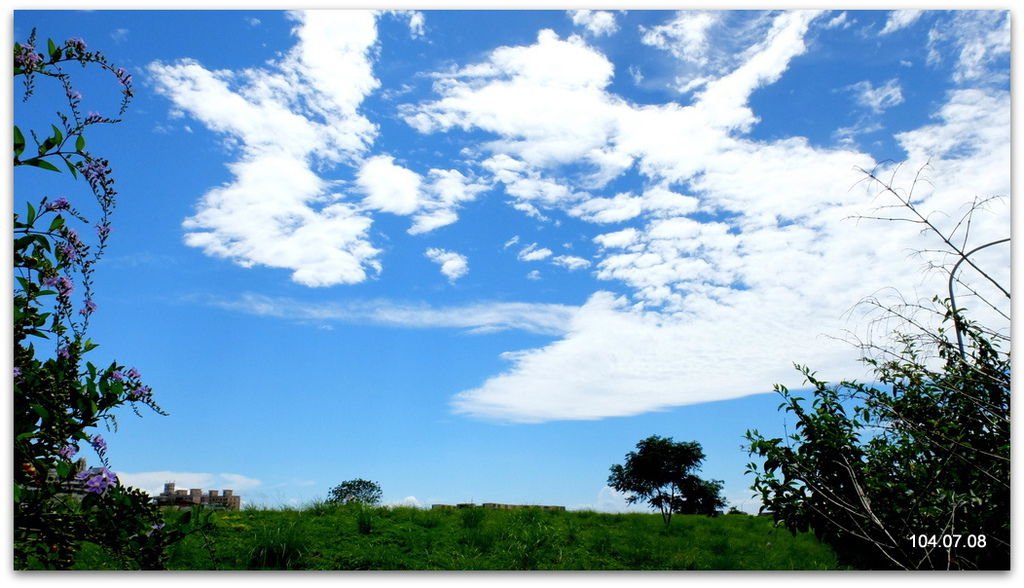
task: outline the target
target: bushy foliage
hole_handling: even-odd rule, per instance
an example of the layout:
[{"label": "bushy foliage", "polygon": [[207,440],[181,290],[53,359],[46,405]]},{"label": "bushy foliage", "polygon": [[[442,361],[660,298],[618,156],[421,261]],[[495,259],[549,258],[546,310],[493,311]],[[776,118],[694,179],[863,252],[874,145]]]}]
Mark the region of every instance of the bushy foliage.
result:
[{"label": "bushy foliage", "polygon": [[712,516],[719,514],[726,504],[719,494],[723,485],[722,481],[700,479],[696,474],[705,457],[700,444],[696,442],[674,442],[672,438],[664,438],[655,435],[640,441],[637,445],[637,450],[626,454],[625,464],[611,466],[608,485],[618,491],[628,493],[627,502],[633,504],[643,500],[661,512],[665,524],[670,525],[672,513],[685,514],[702,514]]},{"label": "bushy foliage", "polygon": [[[939,229],[909,199],[885,184],[885,191],[900,198],[908,219],[938,236],[956,263],[948,267],[951,297],[920,305],[876,306],[899,325],[891,334],[894,345],[864,344],[864,360],[874,374],[874,384],[846,381],[832,384],[819,380],[809,368],[798,366],[810,388],[808,400],[781,386],[775,386],[783,401],[779,408],[795,417],[794,431],[786,438],[767,438],[756,431],[746,433],[752,460],[747,471],[756,475],[753,488],[776,521],[794,532],[810,529],[834,549],[843,564],[872,569],[1010,569],[1010,353],[999,348],[1010,341],[998,331],[968,319],[952,298],[953,285],[961,282],[956,270],[962,263],[975,267],[978,276],[992,284],[996,297],[1010,293],[968,258],[974,252],[1009,240],[1004,238],[970,250]],[[956,227],[970,227],[974,206]],[[918,318],[924,312],[934,314],[935,321]],[[998,313],[998,305],[976,297]],[[976,294],[979,290],[966,283],[963,287]]]},{"label": "bushy foliage", "polygon": [[357,503],[367,505],[375,505],[379,504],[382,498],[382,491],[379,485],[375,482],[359,478],[359,479],[348,480],[330,489],[327,501],[331,503],[342,504]]},{"label": "bushy foliage", "polygon": [[762,461],[749,464],[765,509],[793,532],[812,529],[819,538],[833,547],[842,562],[859,568],[934,569],[1009,569],[1010,444],[1009,429],[1010,371],[1009,355],[1000,353],[974,324],[960,317],[973,351],[962,359],[954,342],[943,336],[938,342],[944,365],[936,370],[917,360],[920,350],[909,340],[900,360],[866,360],[874,369],[878,384],[873,387],[859,382],[842,382],[834,386],[819,380],[805,367],[801,369],[811,387],[811,405],[782,386],[775,387],[784,400],[781,407],[796,418],[795,431],[788,439],[763,437],[755,431],[747,433],[751,453]]},{"label": "bushy foliage", "polygon": [[[133,95],[131,76],[97,52],[88,51],[84,41],[71,38],[60,45],[49,39],[44,53],[37,50],[35,30],[25,43],[14,44],[14,76],[24,81],[24,100],[31,98],[38,78],[55,80],[63,87],[68,109],[57,113],[61,126],[53,125],[44,140],[32,129],[26,134],[16,125],[13,134],[14,167],[20,174],[32,168],[45,173],[68,171],[75,179],[85,179],[99,210],[97,219],[89,221],[74,198],[43,196],[14,217],[13,266],[15,280],[13,314],[14,366],[14,550],[16,567],[70,568],[83,541],[96,543],[127,567],[160,568],[165,564],[165,547],[198,527],[192,516],[168,526],[143,491],[122,486],[108,464],[106,440],[95,430],[100,423],[116,426],[115,410],[128,404],[138,415],[140,405],[164,415],[138,371],[115,362],[103,368],[84,359],[98,345],[87,337],[89,320],[98,307],[93,299],[93,271],[107,244],[116,197],[110,163],[87,149],[85,131],[94,125],[117,123],[117,119],[80,111],[81,99],[63,66],[70,63],[98,67],[115,75],[122,95],[121,115]],[[72,462],[83,447],[91,447],[101,465],[81,470]],[[92,237],[83,231],[91,225]]]}]

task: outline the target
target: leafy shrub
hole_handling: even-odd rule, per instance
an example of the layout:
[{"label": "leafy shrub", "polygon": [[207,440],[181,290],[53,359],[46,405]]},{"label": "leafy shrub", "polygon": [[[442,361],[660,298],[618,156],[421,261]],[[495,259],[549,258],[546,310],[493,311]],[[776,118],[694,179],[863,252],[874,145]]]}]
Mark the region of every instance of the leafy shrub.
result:
[{"label": "leafy shrub", "polygon": [[[109,63],[101,53],[87,50],[84,40],[71,38],[59,44],[48,39],[44,53],[37,49],[34,29],[25,43],[14,43],[14,77],[23,80],[25,102],[33,95],[37,78],[57,81],[63,88],[67,108],[57,110],[60,126],[51,124],[43,139],[35,130],[13,127],[13,167],[19,174],[29,171],[59,174],[65,168],[74,180],[84,179],[98,208],[98,217],[91,221],[81,212],[88,203],[75,197],[43,197],[13,218],[13,272],[14,276],[13,333],[14,560],[16,568],[71,568],[82,544],[95,543],[123,568],[164,568],[167,546],[190,533],[205,529],[208,521],[191,516],[167,525],[144,492],[122,486],[107,460],[107,442],[93,430],[101,424],[116,425],[115,410],[127,404],[137,415],[141,405],[163,415],[137,370],[114,362],[104,368],[84,359],[98,345],[87,337],[90,320],[97,309],[93,289],[94,270],[107,245],[117,195],[109,162],[88,149],[85,132],[94,125],[120,122],[107,116],[81,113],[81,98],[64,66],[69,63],[97,67],[114,75],[121,89],[121,116],[133,95],[131,75]],[[86,445],[92,448],[101,465],[78,471],[72,460]],[[85,496],[79,503],[70,496],[84,490]]]},{"label": "leafy shrub", "polygon": [[884,191],[901,202],[906,218],[939,239],[953,265],[943,268],[949,275],[949,298],[889,307],[874,302],[885,320],[895,320],[899,326],[889,333],[891,344],[862,344],[863,360],[874,374],[875,385],[845,381],[833,384],[817,379],[809,368],[799,367],[810,387],[810,403],[782,386],[775,386],[783,400],[780,407],[797,419],[789,438],[766,438],[755,431],[747,432],[756,489],[775,520],[794,532],[810,529],[835,550],[842,564],[871,569],[1010,569],[1010,401],[1011,367],[1008,335],[997,327],[971,321],[955,306],[954,287],[957,283],[999,314],[998,301],[982,298],[976,284],[963,283],[955,271],[964,261],[1009,304],[1010,292],[968,258],[973,252],[1010,241],[1002,238],[971,249],[966,246],[972,216],[981,204],[976,203],[949,234],[941,231],[931,221],[904,192],[883,184]]}]

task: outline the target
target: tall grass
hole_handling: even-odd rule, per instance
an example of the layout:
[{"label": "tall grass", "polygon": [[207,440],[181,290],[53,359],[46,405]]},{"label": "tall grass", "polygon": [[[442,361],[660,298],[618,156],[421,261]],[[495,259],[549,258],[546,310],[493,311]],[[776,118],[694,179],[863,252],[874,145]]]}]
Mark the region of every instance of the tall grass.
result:
[{"label": "tall grass", "polygon": [[292,570],[301,568],[301,560],[310,545],[310,539],[307,530],[297,520],[289,522],[268,521],[259,527],[254,536],[254,543],[249,552],[248,562],[248,569]]},{"label": "tall grass", "polygon": [[[535,509],[505,511],[477,509],[425,510],[408,507],[374,508],[351,505],[332,507],[312,502],[301,509],[261,509],[214,512],[215,529],[210,535],[217,553],[214,559],[200,538],[191,537],[171,549],[171,569],[471,570],[707,570],[835,569],[837,563],[831,550],[806,533],[795,536],[774,527],[768,518],[731,514],[715,518],[676,515],[667,529],[658,515],[544,511]],[[80,564],[79,569],[103,569],[107,564],[100,557]]]}]

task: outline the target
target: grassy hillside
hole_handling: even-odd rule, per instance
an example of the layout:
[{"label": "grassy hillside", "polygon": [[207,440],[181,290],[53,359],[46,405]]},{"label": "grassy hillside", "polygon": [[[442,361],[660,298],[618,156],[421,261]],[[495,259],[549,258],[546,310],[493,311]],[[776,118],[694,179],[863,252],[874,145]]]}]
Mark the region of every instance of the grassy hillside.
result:
[{"label": "grassy hillside", "polygon": [[[782,529],[774,529],[769,519],[744,515],[728,515],[715,518],[677,515],[666,530],[659,515],[545,511],[534,509],[507,511],[472,509],[430,511],[411,508],[361,508],[357,506],[333,507],[321,504],[301,510],[250,510],[214,513],[216,528],[206,539],[194,535],[171,549],[170,568],[181,570],[231,569],[412,570],[566,570],[743,569],[747,570],[790,569],[835,569],[835,555],[810,535],[793,536]],[[78,569],[107,569],[111,561],[89,545],[84,548]]]}]

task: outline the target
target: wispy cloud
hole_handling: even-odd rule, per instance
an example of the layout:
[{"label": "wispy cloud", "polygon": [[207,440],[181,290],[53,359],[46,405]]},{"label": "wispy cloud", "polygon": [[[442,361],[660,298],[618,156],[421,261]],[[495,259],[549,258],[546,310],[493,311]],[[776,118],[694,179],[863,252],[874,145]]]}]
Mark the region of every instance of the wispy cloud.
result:
[{"label": "wispy cloud", "polygon": [[426,256],[432,261],[440,265],[440,272],[447,277],[449,282],[453,283],[467,274],[469,270],[469,266],[467,258],[463,255],[459,253],[438,248],[431,248],[426,251]]},{"label": "wispy cloud", "polygon": [[[595,277],[629,288],[626,297],[598,291],[573,317],[564,336],[543,347],[506,354],[510,368],[452,399],[455,412],[490,419],[525,422],[632,415],[676,406],[767,392],[774,383],[800,386],[792,361],[807,362],[825,374],[854,378],[863,373],[855,349],[836,339],[848,328],[847,313],[861,299],[888,285],[906,292],[931,291],[933,276],[920,277],[905,264],[906,252],[929,248],[922,235],[883,223],[857,223],[849,219],[878,205],[876,192],[852,188],[864,178],[854,170],[876,166],[872,156],[847,146],[823,149],[800,137],[758,141],[747,136],[759,118],[749,103],[753,92],[782,78],[793,60],[809,49],[805,37],[822,12],[795,12],[753,14],[744,24],[740,50],[727,58],[711,41],[721,34],[713,16],[681,15],[650,39],[705,76],[690,104],[634,105],[609,92],[610,62],[582,39],[542,31],[533,45],[495,49],[484,61],[440,74],[439,99],[406,110],[407,120],[422,133],[477,131],[491,134],[482,164],[518,203],[566,212],[592,224],[629,221],[631,226],[593,236]],[[929,210],[954,210],[977,194],[1009,193],[1008,97],[1005,92],[965,91],[949,95],[949,103],[933,114],[933,124],[895,137],[908,154],[907,166],[894,178],[899,184],[933,155],[932,185],[919,187],[915,194]],[[862,88],[865,106],[882,111],[903,99],[897,82]],[[593,194],[629,170],[636,170],[644,184],[638,193],[608,197]],[[993,214],[979,231],[1005,236],[1005,215]],[[542,249],[533,243],[520,253],[525,257]]]},{"label": "wispy cloud", "polygon": [[299,301],[294,299],[247,293],[235,299],[208,297],[192,297],[193,301],[228,310],[260,316],[307,322],[342,322],[379,325],[402,328],[448,328],[464,330],[475,333],[485,333],[509,330],[519,330],[537,334],[557,336],[566,333],[578,307],[556,304],[509,302],[486,302],[459,306],[437,307],[424,304],[401,303],[384,300],[352,301],[341,303],[320,303]]},{"label": "wispy cloud", "polygon": [[852,85],[847,88],[854,93],[857,103],[872,110],[876,113],[882,113],[887,109],[903,103],[904,99],[899,81],[894,78],[889,80],[879,87],[875,87],[870,81],[865,80]]},{"label": "wispy cloud", "polygon": [[608,11],[582,10],[573,10],[568,12],[574,25],[582,27],[590,34],[594,36],[607,36],[615,33],[618,29],[614,13]]},{"label": "wispy cloud", "polygon": [[890,13],[885,25],[879,34],[882,35],[887,35],[911,26],[923,15],[925,11],[917,9],[905,9],[903,10],[895,10]]},{"label": "wispy cloud", "polygon": [[522,261],[538,261],[543,260],[551,256],[553,253],[549,248],[539,247],[537,243],[532,243],[524,248],[518,253],[517,258]]},{"label": "wispy cloud", "polygon": [[378,252],[367,239],[372,217],[346,201],[315,170],[360,157],[376,136],[376,126],[357,111],[363,99],[380,85],[372,72],[371,53],[377,38],[375,16],[372,12],[328,11],[291,14],[298,43],[278,61],[240,73],[207,69],[194,60],[184,59],[172,63],[154,62],[148,67],[157,91],[237,147],[239,159],[228,166],[235,178],[203,195],[195,214],[184,222],[187,244],[246,267],[257,265],[291,269],[293,281],[312,287],[364,281],[369,271],[379,271]]}]

